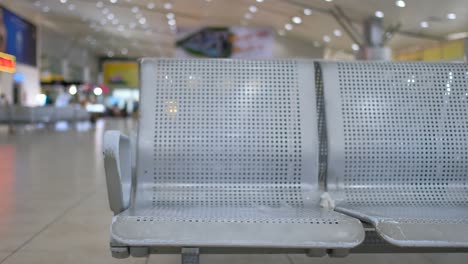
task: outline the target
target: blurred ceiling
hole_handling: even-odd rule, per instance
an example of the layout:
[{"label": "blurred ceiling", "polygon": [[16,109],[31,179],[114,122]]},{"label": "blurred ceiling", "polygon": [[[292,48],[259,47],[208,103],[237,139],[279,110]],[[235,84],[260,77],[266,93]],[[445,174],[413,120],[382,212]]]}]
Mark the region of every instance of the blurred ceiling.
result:
[{"label": "blurred ceiling", "polygon": [[452,37],[462,36],[468,29],[468,6],[466,0],[408,0],[404,1],[384,0],[99,0],[0,0],[0,3],[42,25],[65,34],[77,42],[90,47],[99,55],[126,57],[155,56],[172,56],[176,27],[187,27],[240,25],[257,26],[266,26],[274,28],[280,38],[293,37],[303,39],[316,46],[325,46],[339,50],[352,51],[354,42],[331,14],[344,14],[355,30],[361,34],[363,21],[370,16],[383,16],[384,26],[398,28],[389,43],[392,48],[399,49],[413,46],[428,45]]}]

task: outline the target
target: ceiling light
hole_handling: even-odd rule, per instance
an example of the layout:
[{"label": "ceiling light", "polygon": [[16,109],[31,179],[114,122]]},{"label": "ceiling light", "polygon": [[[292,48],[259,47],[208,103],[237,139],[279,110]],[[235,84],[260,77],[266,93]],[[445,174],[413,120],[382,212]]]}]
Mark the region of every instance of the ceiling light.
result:
[{"label": "ceiling light", "polygon": [[395,2],[396,6],[403,8],[406,7],[406,2],[402,0],[399,0]]},{"label": "ceiling light", "polygon": [[77,92],[77,86],[75,85],[71,85],[69,89],[69,93],[72,95],[75,95]]},{"label": "ceiling light", "polygon": [[154,9],[156,6],[156,4],[152,2],[151,2],[147,4],[147,8],[150,9]]},{"label": "ceiling light", "polygon": [[291,19],[293,23],[297,24],[301,24],[302,22],[302,21],[301,17],[297,16],[293,16],[295,17],[291,17],[293,18]]},{"label": "ceiling light", "polygon": [[383,18],[384,16],[384,12],[383,12],[379,10],[375,12],[375,16],[379,18]]},{"label": "ceiling light", "polygon": [[163,5],[164,9],[170,10],[171,8],[172,10],[173,5],[169,2],[168,2]]},{"label": "ceiling light", "polygon": [[323,37],[323,41],[328,43],[328,42],[332,41],[331,40],[330,36],[326,35]]},{"label": "ceiling light", "polygon": [[138,20],[141,25],[142,23],[142,25],[146,23],[146,18],[143,17]]},{"label": "ceiling light", "polygon": [[424,21],[420,22],[421,29],[422,28],[428,28],[429,27],[429,23],[427,21]]},{"label": "ceiling light", "polygon": [[457,17],[455,13],[448,13],[447,16],[448,19],[451,20],[455,20]]},{"label": "ceiling light", "polygon": [[284,36],[286,34],[285,30],[281,29],[280,30],[279,29],[277,33],[279,34],[277,35]]},{"label": "ceiling light", "polygon": [[457,33],[449,34],[447,37],[448,40],[455,40],[468,38],[468,32],[459,32]]},{"label": "ceiling light", "polygon": [[288,23],[284,25],[284,28],[289,31],[293,29],[293,25]]},{"label": "ceiling light", "polygon": [[303,12],[305,13],[303,14],[308,16],[312,14],[312,10],[307,8],[306,9],[305,8]]},{"label": "ceiling light", "polygon": [[113,4],[115,4],[117,1],[118,0],[108,0]]},{"label": "ceiling light", "polygon": [[174,13],[167,13],[166,16],[167,19],[174,19],[175,17]]},{"label": "ceiling light", "polygon": [[108,20],[113,20],[114,18],[114,14],[111,13],[107,15]]},{"label": "ceiling light", "polygon": [[253,13],[257,12],[258,11],[257,7],[252,5],[252,6],[249,7],[249,11]]},{"label": "ceiling light", "polygon": [[133,12],[131,13],[138,13],[139,12],[139,8],[137,6],[133,6],[135,7],[132,7],[131,11]]},{"label": "ceiling light", "polygon": [[103,2],[102,1],[98,1],[96,4],[96,7],[101,8],[104,6]]},{"label": "ceiling light", "polygon": [[327,2],[332,2],[334,0],[324,0]]},{"label": "ceiling light", "polygon": [[175,26],[176,24],[176,20],[174,19],[170,19],[169,21],[168,19],[168,24],[171,26]]},{"label": "ceiling light", "polygon": [[351,45],[351,47],[353,51],[357,51],[360,50],[360,46],[358,44],[354,43]]},{"label": "ceiling light", "polygon": [[265,0],[256,0],[256,2],[261,3]]},{"label": "ceiling light", "polygon": [[68,0],[61,0],[59,1],[63,4],[67,3]]},{"label": "ceiling light", "polygon": [[127,55],[128,53],[128,49],[127,48],[123,48],[121,51],[122,56],[123,55]]},{"label": "ceiling light", "polygon": [[343,36],[342,35],[342,33],[339,29],[335,29],[333,32],[333,34],[337,37]]},{"label": "ceiling light", "polygon": [[[97,96],[102,95],[103,91],[102,88],[98,87],[97,87],[93,89],[93,93]],[[107,53],[108,57],[113,57],[114,55],[115,54],[111,51],[110,51]]]}]

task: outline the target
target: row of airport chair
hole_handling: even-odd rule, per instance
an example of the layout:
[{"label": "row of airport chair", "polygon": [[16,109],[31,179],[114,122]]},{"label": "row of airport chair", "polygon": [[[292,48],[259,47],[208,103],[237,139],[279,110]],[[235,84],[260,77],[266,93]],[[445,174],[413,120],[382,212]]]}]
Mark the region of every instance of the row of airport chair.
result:
[{"label": "row of airport chair", "polygon": [[76,122],[90,120],[90,115],[84,108],[77,106],[53,107],[55,106],[30,107],[11,105],[9,106],[4,106],[0,107],[0,123],[12,125],[21,124],[53,123],[61,121]]},{"label": "row of airport chair", "polygon": [[117,131],[107,131],[104,140],[104,161],[110,207],[113,212],[110,246],[113,257],[144,256],[149,254],[180,253],[183,263],[197,263],[199,254],[220,253],[300,253],[312,256],[343,256],[355,252],[467,252],[468,245],[468,65],[461,63],[378,62],[336,62],[301,60],[222,60],[144,59],[141,63],[141,103],[138,136],[133,140]]}]

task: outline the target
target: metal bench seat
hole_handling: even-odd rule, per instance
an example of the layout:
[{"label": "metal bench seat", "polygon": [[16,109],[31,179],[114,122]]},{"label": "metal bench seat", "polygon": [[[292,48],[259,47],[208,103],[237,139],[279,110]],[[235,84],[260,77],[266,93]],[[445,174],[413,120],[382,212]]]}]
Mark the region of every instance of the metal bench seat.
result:
[{"label": "metal bench seat", "polygon": [[335,202],[335,210],[371,223],[383,238],[394,245],[409,247],[468,247],[468,114],[468,68],[466,64],[456,63],[321,62],[320,67],[322,77],[323,105],[321,115],[326,124],[326,142],[321,150],[325,154],[327,188]]},{"label": "metal bench seat", "polygon": [[323,190],[319,185],[318,134],[314,71],[314,62],[306,60],[192,60],[146,59],[141,62],[141,106],[138,133],[136,167],[132,176],[130,139],[116,131],[107,132],[104,139],[104,156],[110,205],[115,214],[111,229],[111,248],[115,256],[126,256],[127,249],[142,248],[141,256],[153,250],[170,247],[190,248],[215,247],[322,249],[347,249],[358,245],[364,240],[364,230],[359,220],[319,206]]}]

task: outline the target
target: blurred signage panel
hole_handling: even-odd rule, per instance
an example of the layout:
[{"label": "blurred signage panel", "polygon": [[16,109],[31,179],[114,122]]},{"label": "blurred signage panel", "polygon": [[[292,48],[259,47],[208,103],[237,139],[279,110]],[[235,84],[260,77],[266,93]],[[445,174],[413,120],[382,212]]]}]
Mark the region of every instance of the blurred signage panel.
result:
[{"label": "blurred signage panel", "polygon": [[197,57],[202,58],[251,58],[264,59],[273,57],[274,33],[271,28],[255,27],[206,27],[202,28],[179,28],[177,33],[176,50],[176,57],[183,58]]},{"label": "blurred signage panel", "polygon": [[139,70],[137,62],[115,61],[110,61],[103,64],[103,77],[105,85],[114,88],[118,87],[121,88],[139,88]]},{"label": "blurred signage panel", "polygon": [[15,57],[11,55],[0,52],[0,72],[15,73],[16,69],[16,64]]},{"label": "blurred signage panel", "polygon": [[37,30],[34,25],[16,15],[7,9],[0,7],[0,52],[4,52],[16,56],[16,62],[26,64],[33,66],[36,66],[37,62],[36,52],[37,42]]}]

